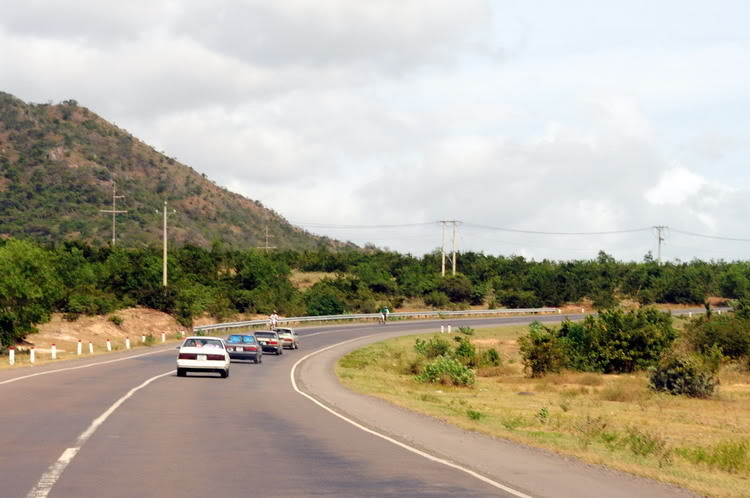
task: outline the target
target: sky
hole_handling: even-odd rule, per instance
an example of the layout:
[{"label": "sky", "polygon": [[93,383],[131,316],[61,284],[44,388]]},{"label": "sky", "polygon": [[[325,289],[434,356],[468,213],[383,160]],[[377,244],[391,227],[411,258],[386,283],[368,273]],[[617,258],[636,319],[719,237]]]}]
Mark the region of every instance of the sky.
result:
[{"label": "sky", "polygon": [[[448,0],[212,0],[131,0],[127,2],[92,0],[27,0],[4,3],[0,26],[0,89],[32,103],[73,99],[233,191],[255,199],[312,232],[415,254],[429,253],[442,245],[441,220],[458,220],[456,243],[459,250],[562,260],[594,258],[601,249],[621,260],[640,260],[650,251],[657,256],[656,226],[666,226],[661,256],[666,260],[749,259],[750,129],[750,4],[742,1]],[[446,246],[452,246],[452,230],[447,231]]]}]

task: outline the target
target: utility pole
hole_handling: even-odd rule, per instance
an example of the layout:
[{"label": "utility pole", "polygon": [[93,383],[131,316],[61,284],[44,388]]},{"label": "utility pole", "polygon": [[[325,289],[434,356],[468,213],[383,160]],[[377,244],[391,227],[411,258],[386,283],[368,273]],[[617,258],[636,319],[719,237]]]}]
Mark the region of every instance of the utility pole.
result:
[{"label": "utility pole", "polygon": [[442,276],[445,276],[445,264],[446,262],[445,243],[447,221],[441,221],[439,222],[442,226],[442,241],[441,252],[442,256],[441,273]]},{"label": "utility pole", "polygon": [[127,210],[117,210],[116,205],[117,199],[122,199],[125,197],[121,195],[116,195],[116,184],[113,179],[112,186],[112,210],[99,210],[99,212],[104,213],[112,213],[112,246],[116,245],[116,214],[127,213]]},{"label": "utility pole", "polygon": [[168,255],[167,232],[167,220],[169,214],[174,214],[177,212],[174,210],[170,213],[167,212],[167,201],[164,201],[163,212],[163,287],[167,288],[168,282]]},{"label": "utility pole", "polygon": [[453,227],[453,237],[452,244],[453,248],[452,249],[453,253],[452,254],[452,275],[456,275],[456,256],[457,234],[457,228],[458,222],[454,220],[452,221]]},{"label": "utility pole", "polygon": [[457,225],[461,223],[456,220],[439,220],[438,223],[440,223],[442,227],[442,246],[441,250],[442,256],[441,275],[445,277],[445,270],[446,256],[445,245],[446,229],[448,224],[452,224],[452,274],[456,275],[456,269]]},{"label": "utility pole", "polygon": [[661,266],[662,262],[661,253],[662,242],[667,238],[665,234],[668,229],[668,226],[654,226],[657,232],[656,236],[658,241],[657,260],[658,265]]},{"label": "utility pole", "polygon": [[268,226],[266,226],[264,232],[265,230],[265,246],[259,246],[259,248],[267,250],[276,248],[276,246],[270,246],[269,243],[269,238],[272,238],[276,236],[274,235],[270,235],[269,233]]}]

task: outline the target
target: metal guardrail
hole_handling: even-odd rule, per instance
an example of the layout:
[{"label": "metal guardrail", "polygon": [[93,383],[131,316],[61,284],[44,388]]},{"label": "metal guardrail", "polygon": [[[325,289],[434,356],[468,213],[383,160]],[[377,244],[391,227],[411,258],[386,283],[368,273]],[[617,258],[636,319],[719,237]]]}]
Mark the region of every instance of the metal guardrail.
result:
[{"label": "metal guardrail", "polygon": [[[515,309],[470,310],[456,311],[430,311],[408,312],[395,312],[388,315],[390,317],[414,318],[423,317],[468,316],[518,314],[561,313],[559,308],[521,308]],[[278,318],[277,324],[290,323],[323,322],[342,320],[353,320],[376,319],[380,317],[380,313],[369,313],[365,314],[334,315]],[[202,332],[255,326],[260,325],[270,325],[268,319],[224,323],[193,327],[194,332],[200,331]]]}]

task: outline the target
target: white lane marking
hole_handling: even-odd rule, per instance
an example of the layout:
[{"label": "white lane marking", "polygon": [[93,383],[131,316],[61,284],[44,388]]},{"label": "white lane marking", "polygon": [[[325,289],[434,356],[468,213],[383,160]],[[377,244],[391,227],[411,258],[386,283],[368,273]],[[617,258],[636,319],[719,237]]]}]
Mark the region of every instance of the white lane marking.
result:
[{"label": "white lane marking", "polygon": [[10,379],[4,381],[0,381],[0,385],[6,384],[30,378],[59,372],[82,369],[100,365],[118,362],[155,354],[171,351],[171,349],[163,349],[165,350],[154,351],[112,360],[105,361],[78,366],[40,372]]},{"label": "white lane marking", "polygon": [[38,482],[27,495],[27,498],[43,498],[47,496],[67,466],[77,454],[83,445],[93,434],[107,419],[112,413],[136,392],[145,387],[152,382],[160,378],[174,373],[175,369],[170,371],[153,377],[145,381],[141,384],[129,391],[92,422],[88,428],[76,438],[75,447],[67,448],[61,455],[56,462],[51,465],[47,471],[43,474]]},{"label": "white lane marking", "polygon": [[490,479],[467,468],[447,460],[429,454],[395,439],[366,427],[332,409],[298,388],[295,378],[295,372],[298,365],[308,358],[332,348],[351,342],[383,334],[381,333],[355,338],[332,345],[310,353],[297,361],[292,367],[290,374],[290,378],[292,386],[296,392],[307,398],[330,413],[363,431],[381,438],[400,447],[434,462],[439,463],[464,472],[488,484],[520,498],[533,498],[521,492]]}]

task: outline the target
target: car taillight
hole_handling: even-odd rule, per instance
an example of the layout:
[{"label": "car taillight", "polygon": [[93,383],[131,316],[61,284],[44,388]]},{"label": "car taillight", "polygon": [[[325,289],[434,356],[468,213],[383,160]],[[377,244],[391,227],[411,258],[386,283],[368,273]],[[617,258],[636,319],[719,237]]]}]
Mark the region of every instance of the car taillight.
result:
[{"label": "car taillight", "polygon": [[220,354],[208,354],[207,356],[207,360],[212,361],[221,361],[225,360],[225,356]]},{"label": "car taillight", "polygon": [[278,344],[277,341],[273,340],[272,340],[268,342],[270,343],[268,344],[274,345]]},{"label": "car taillight", "polygon": [[187,353],[179,353],[178,359],[185,360],[196,360],[197,358],[197,354]]},{"label": "car taillight", "polygon": [[244,347],[244,350],[247,351],[256,351],[257,349],[257,347],[255,346],[250,346],[248,347]]}]

